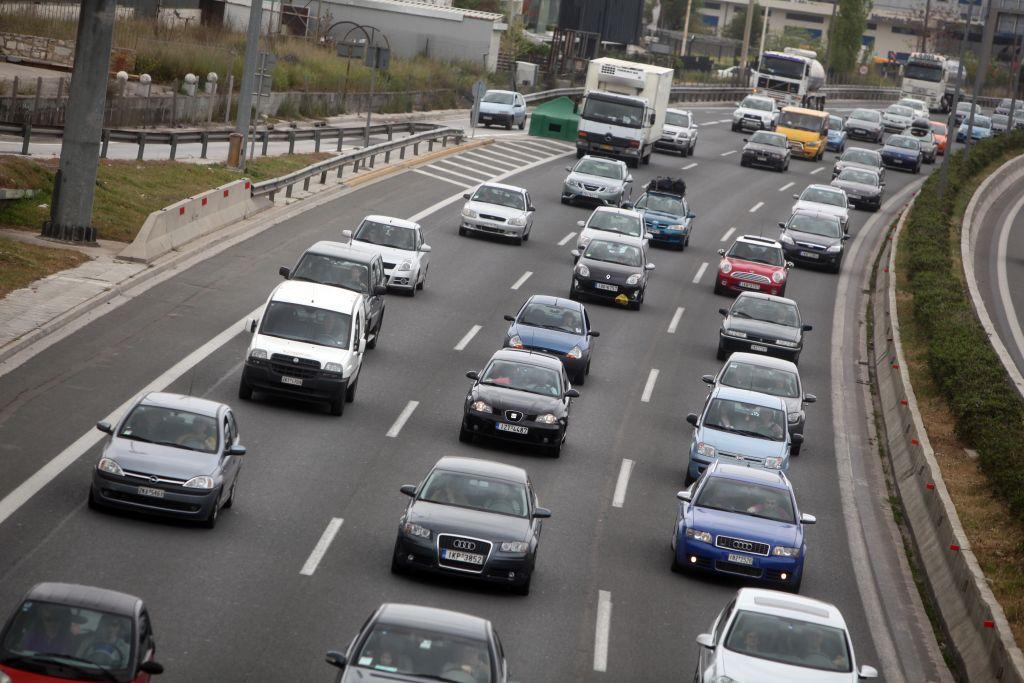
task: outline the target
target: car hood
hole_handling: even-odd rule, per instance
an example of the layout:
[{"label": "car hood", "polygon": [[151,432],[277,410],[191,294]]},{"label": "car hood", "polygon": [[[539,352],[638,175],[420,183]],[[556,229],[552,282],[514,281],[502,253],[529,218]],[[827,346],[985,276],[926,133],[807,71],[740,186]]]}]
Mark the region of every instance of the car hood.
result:
[{"label": "car hood", "polygon": [[856,128],[866,130],[878,130],[882,126],[880,122],[858,119],[849,119],[845,122],[844,126],[848,128]]},{"label": "car hood", "polygon": [[504,219],[523,216],[526,212],[522,210],[501,205],[475,201],[468,201],[464,207],[480,213],[494,216],[498,216]]},{"label": "car hood", "polygon": [[783,234],[787,235],[795,241],[798,242],[828,247],[843,242],[840,238],[829,237],[807,232],[791,229],[787,229]]},{"label": "car hood", "polygon": [[586,339],[585,335],[580,335],[526,325],[513,324],[508,331],[509,336],[518,335],[526,347],[540,348],[553,350],[563,354],[578,345],[582,349],[586,349]]},{"label": "car hood", "polygon": [[622,186],[626,183],[624,179],[617,179],[577,172],[571,172],[567,179],[586,184],[601,186],[608,188],[617,188]]},{"label": "car hood", "polygon": [[740,116],[753,115],[763,119],[772,119],[772,112],[762,110],[740,107],[734,111],[734,115],[738,114]]},{"label": "car hood", "polygon": [[880,152],[883,156],[887,155],[891,156],[912,157],[918,156],[919,151],[899,147],[887,146],[883,146]]},{"label": "car hood", "polygon": [[214,474],[220,458],[217,454],[203,453],[186,449],[114,437],[104,450],[103,456],[113,460],[126,470],[167,478],[186,480],[196,476]]},{"label": "car hood", "polygon": [[874,196],[881,192],[881,187],[870,185],[847,180],[837,180],[831,182],[833,186],[841,188],[845,191],[860,195]]},{"label": "car hood", "polygon": [[494,113],[509,114],[513,113],[514,105],[510,104],[504,104],[492,102],[485,102],[481,101],[479,104],[479,111],[482,113]]},{"label": "car hood", "polygon": [[525,540],[530,530],[530,520],[526,518],[447,505],[433,503],[421,500],[414,500],[410,505],[406,513],[405,520],[428,528],[435,533],[457,533],[492,541],[509,540]]},{"label": "car hood", "polygon": [[837,174],[844,169],[849,168],[862,168],[879,172],[881,171],[882,167],[852,161],[838,160],[834,163],[833,173]]},{"label": "car hood", "polygon": [[711,445],[720,453],[726,453],[737,454],[760,459],[782,456],[786,455],[786,442],[752,437],[702,426],[698,438],[702,441]]},{"label": "car hood", "polygon": [[848,218],[848,209],[841,207],[802,200],[798,200],[793,206],[792,213],[802,212],[818,213],[841,217],[843,219]]},{"label": "car hood", "polygon": [[782,545],[788,547],[799,547],[803,542],[800,528],[797,524],[779,522],[743,514],[705,508],[692,504],[689,508],[689,520],[693,528],[724,535],[776,545]]},{"label": "car hood", "polygon": [[719,651],[720,673],[742,681],[786,681],[790,683],[851,683],[857,680],[855,672],[840,673],[800,667],[753,657],[731,651],[723,647]]},{"label": "car hood", "polygon": [[383,260],[389,263],[400,263],[407,260],[416,263],[418,253],[414,251],[400,249],[354,240],[350,243],[353,248],[366,253],[375,253],[380,255]]},{"label": "car hood", "polygon": [[749,142],[744,145],[743,151],[761,152],[784,156],[787,150],[785,148],[781,148],[761,143]]},{"label": "car hood", "polygon": [[730,315],[723,323],[726,329],[741,331],[761,337],[786,340],[801,342],[802,328],[778,324],[761,320],[757,320]]},{"label": "car hood", "polygon": [[561,414],[563,405],[560,399],[494,385],[476,383],[471,391],[476,400],[482,400],[497,410],[513,409],[526,414],[541,414],[550,413]]},{"label": "car hood", "polygon": [[687,128],[685,128],[668,124],[663,124],[663,135],[670,136],[674,136],[681,132],[690,130]]},{"label": "car hood", "polygon": [[581,258],[580,263],[585,265],[589,268],[590,272],[589,278],[593,280],[599,280],[610,283],[624,285],[629,277],[635,274],[644,272],[643,268],[626,266],[600,261]]}]

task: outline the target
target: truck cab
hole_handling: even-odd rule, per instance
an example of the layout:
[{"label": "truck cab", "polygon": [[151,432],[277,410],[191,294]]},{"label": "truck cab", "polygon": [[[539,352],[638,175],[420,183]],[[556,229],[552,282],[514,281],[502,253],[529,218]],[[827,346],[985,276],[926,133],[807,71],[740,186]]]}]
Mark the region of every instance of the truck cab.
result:
[{"label": "truck cab", "polygon": [[825,98],[820,89],[825,85],[825,72],[814,51],[788,47],[781,52],[769,51],[761,53],[756,69],[752,72],[751,85],[754,93],[768,96],[775,100],[782,106],[800,106],[812,109],[824,110]]},{"label": "truck cab", "polygon": [[945,58],[939,55],[927,53],[912,53],[903,68],[901,84],[901,97],[918,99],[926,102],[928,110],[949,113],[951,105],[951,98],[947,91],[949,72]]}]

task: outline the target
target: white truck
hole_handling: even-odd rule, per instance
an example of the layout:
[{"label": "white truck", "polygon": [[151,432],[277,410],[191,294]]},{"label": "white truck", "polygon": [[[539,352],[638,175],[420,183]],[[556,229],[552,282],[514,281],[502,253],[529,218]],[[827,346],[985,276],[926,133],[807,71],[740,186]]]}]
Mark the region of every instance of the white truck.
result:
[{"label": "white truck", "polygon": [[951,105],[951,98],[947,92],[947,88],[950,76],[946,58],[936,54],[915,52],[911,54],[903,68],[901,84],[901,96],[921,100],[927,103],[929,110],[939,112],[948,113]]},{"label": "white truck", "polygon": [[649,162],[655,144],[660,138],[665,121],[674,72],[669,68],[600,57],[589,62],[583,98],[578,108],[579,116],[577,144],[577,158],[590,154],[621,158],[633,167]]},{"label": "white truck", "polygon": [[780,106],[800,106],[811,109],[824,110],[826,98],[822,91],[826,81],[825,69],[817,59],[816,51],[787,47],[782,52],[768,51],[761,53],[758,63],[751,76],[751,83],[754,93],[766,95],[777,101]]}]

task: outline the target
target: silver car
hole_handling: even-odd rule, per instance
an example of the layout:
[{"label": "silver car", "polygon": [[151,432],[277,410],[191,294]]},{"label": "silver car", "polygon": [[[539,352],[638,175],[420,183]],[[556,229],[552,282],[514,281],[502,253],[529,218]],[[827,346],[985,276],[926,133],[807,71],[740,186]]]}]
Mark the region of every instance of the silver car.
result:
[{"label": "silver car", "polygon": [[569,173],[564,182],[561,197],[562,204],[570,204],[578,201],[592,204],[620,206],[631,197],[633,180],[624,161],[587,155],[578,160],[574,166],[565,168]]},{"label": "silver car", "polygon": [[849,139],[862,139],[879,143],[883,140],[882,117],[878,111],[869,109],[855,109],[845,120],[844,127]]},{"label": "silver car", "polygon": [[917,117],[917,113],[909,107],[893,104],[888,107],[883,113],[882,118],[882,124],[885,131],[890,132],[902,133],[905,129],[909,128],[913,120]]},{"label": "silver car", "polygon": [[577,226],[581,229],[577,241],[577,249],[583,251],[594,237],[605,237],[609,233],[613,233],[637,238],[646,244],[649,239],[642,213],[636,210],[631,209],[607,207],[597,207],[586,221],[577,221]]},{"label": "silver car", "polygon": [[520,245],[529,239],[535,210],[527,190],[519,187],[495,183],[488,183],[480,186],[472,193],[467,193],[462,196],[468,200],[462,209],[459,234],[465,236],[474,233],[487,234],[500,237],[511,238],[515,244]]},{"label": "silver car", "polygon": [[698,125],[695,123],[691,112],[685,110],[667,109],[662,135],[654,145],[658,148],[680,152],[681,156],[691,156],[696,148],[698,133]]},{"label": "silver car", "polygon": [[524,129],[527,115],[526,104],[522,95],[516,92],[501,90],[488,90],[481,99],[477,116],[477,123],[486,127],[493,125],[503,125],[509,130],[515,124],[520,130]]},{"label": "silver car", "polygon": [[371,215],[364,218],[355,231],[343,230],[343,234],[354,248],[367,252],[379,254],[382,259],[388,288],[406,292],[410,296],[415,296],[416,291],[424,289],[430,264],[429,253],[432,247],[424,242],[421,227],[418,223],[398,218],[379,215]]}]

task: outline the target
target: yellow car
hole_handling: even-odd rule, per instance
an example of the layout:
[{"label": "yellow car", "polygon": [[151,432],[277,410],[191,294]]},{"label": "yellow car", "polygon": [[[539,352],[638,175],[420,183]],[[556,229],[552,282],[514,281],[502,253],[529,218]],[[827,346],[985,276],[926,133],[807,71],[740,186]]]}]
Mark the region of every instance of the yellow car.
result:
[{"label": "yellow car", "polygon": [[829,113],[822,111],[798,107],[784,107],[781,112],[777,126],[776,132],[786,135],[793,156],[814,160],[821,160],[826,150]]}]

